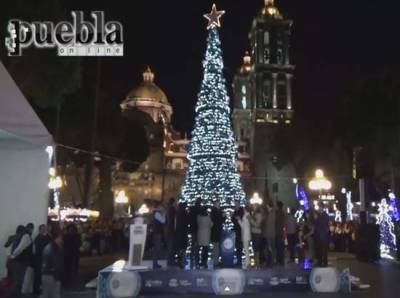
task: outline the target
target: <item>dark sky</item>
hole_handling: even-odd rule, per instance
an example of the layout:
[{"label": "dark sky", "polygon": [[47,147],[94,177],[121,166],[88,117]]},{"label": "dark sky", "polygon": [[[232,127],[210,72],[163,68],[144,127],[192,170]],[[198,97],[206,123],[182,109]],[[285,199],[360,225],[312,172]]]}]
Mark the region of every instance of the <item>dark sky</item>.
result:
[{"label": "dark sky", "polygon": [[[294,30],[292,38],[292,60],[296,67],[296,79],[294,89],[294,104],[298,117],[309,122],[310,126],[327,128],[338,119],[338,99],[348,81],[375,71],[399,65],[400,46],[399,39],[399,21],[400,2],[393,0],[366,0],[336,1],[314,0],[276,0],[276,4],[284,16],[294,20]],[[103,69],[102,87],[112,94],[116,103],[121,102],[128,92],[141,81],[141,74],[146,65],[150,65],[156,73],[156,82],[166,93],[174,108],[174,123],[176,129],[189,131],[192,127],[194,106],[202,77],[202,61],[206,46],[206,22],[202,15],[210,10],[213,1],[209,0],[107,0],[71,0],[63,2],[67,9],[104,10],[108,20],[120,20],[124,25],[125,54],[124,58],[103,58]],[[217,8],[226,10],[226,14],[223,18],[220,34],[222,40],[227,82],[230,88],[233,75],[241,63],[244,52],[249,49],[248,34],[251,22],[263,5],[264,0],[216,0]]]}]

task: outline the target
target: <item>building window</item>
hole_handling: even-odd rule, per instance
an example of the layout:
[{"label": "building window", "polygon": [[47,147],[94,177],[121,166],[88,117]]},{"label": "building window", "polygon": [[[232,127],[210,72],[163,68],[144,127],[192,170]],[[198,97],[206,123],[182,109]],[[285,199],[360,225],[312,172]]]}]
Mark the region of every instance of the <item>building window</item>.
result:
[{"label": "building window", "polygon": [[242,105],[243,109],[247,109],[247,101],[246,96],[243,96],[242,99]]},{"label": "building window", "polygon": [[268,31],[267,30],[264,34],[264,43],[265,45],[269,45],[270,41],[270,36]]},{"label": "building window", "polygon": [[174,159],[173,162],[173,169],[176,170],[181,170],[183,168],[182,161],[181,159]]},{"label": "building window", "polygon": [[269,104],[271,103],[271,91],[272,93],[271,86],[271,81],[267,80],[264,83],[263,93],[262,100],[259,104],[259,108],[268,108]]},{"label": "building window", "polygon": [[247,95],[246,97],[247,91],[246,86],[243,85],[241,90],[242,94],[242,107],[243,109],[247,109]]},{"label": "building window", "polygon": [[284,81],[278,81],[277,92],[278,106],[281,107],[285,106],[286,104],[287,97],[287,93],[286,82]]},{"label": "building window", "polygon": [[270,62],[270,52],[269,48],[268,48],[264,50],[264,62],[265,64],[269,64]]},{"label": "building window", "polygon": [[240,138],[244,138],[245,134],[245,130],[242,126],[240,129]]},{"label": "building window", "polygon": [[281,48],[280,47],[277,51],[277,64],[282,64],[283,60],[283,52]]}]

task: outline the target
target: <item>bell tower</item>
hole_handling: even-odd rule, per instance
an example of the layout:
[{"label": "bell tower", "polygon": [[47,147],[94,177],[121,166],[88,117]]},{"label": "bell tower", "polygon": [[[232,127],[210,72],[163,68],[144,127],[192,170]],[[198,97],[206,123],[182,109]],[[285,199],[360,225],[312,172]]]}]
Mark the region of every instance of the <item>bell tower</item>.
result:
[{"label": "bell tower", "polygon": [[294,67],[291,63],[289,54],[291,30],[293,21],[284,18],[278,9],[274,4],[274,0],[265,0],[265,4],[259,15],[254,19],[249,36],[251,42],[253,66],[250,77],[254,90],[253,98],[255,105],[255,119],[257,123],[290,124],[293,117],[292,92],[292,82]]},{"label": "bell tower", "polygon": [[292,86],[294,67],[291,63],[290,56],[290,42],[293,20],[285,19],[275,4],[275,0],[265,0],[262,8],[252,23],[249,35],[251,50],[250,55],[246,55],[242,66],[234,78],[234,128],[238,139],[242,140],[243,135],[247,137],[250,151],[253,178],[248,188],[253,192],[258,192],[267,200],[283,200],[286,206],[292,204],[284,200],[292,200],[287,196],[291,196],[293,185],[292,179],[286,179],[290,177],[295,177],[294,169],[291,164],[281,165],[282,161],[280,153],[273,144],[284,130],[290,129],[294,113],[292,98]]}]

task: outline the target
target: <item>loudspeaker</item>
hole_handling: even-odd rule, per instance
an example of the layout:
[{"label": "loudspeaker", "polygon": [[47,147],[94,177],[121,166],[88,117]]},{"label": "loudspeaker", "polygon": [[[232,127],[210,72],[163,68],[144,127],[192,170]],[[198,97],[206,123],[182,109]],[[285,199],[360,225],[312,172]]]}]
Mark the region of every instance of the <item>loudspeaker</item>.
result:
[{"label": "loudspeaker", "polygon": [[315,268],[311,271],[310,278],[310,286],[314,292],[323,293],[334,293],[340,291],[340,275],[337,269],[328,267],[326,268]]}]

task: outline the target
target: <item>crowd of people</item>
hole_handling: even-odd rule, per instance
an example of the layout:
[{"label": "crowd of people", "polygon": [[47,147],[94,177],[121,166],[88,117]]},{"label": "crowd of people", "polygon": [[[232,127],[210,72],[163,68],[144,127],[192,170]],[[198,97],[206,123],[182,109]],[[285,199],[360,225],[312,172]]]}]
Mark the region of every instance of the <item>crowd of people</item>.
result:
[{"label": "crowd of people", "polygon": [[[244,268],[283,265],[288,262],[301,262],[307,258],[319,266],[327,266],[327,255],[329,250],[354,252],[355,227],[350,223],[333,223],[324,211],[310,210],[299,223],[293,210],[285,209],[282,203],[278,201],[275,207],[271,202],[264,206],[256,205],[243,208],[238,203],[227,221],[218,201],[212,206],[203,206],[198,202],[190,208],[183,203],[178,204],[174,199],[170,199],[167,205],[163,206],[160,202],[154,202],[151,212],[147,216],[148,232],[146,252],[151,252],[154,268],[160,268],[159,259],[166,257],[168,266],[186,267],[189,253],[192,259],[191,268],[209,268],[211,262],[213,267],[221,266],[221,242],[225,224],[230,223],[235,234],[236,267]],[[22,292],[29,292],[46,297],[53,297],[59,290],[60,282],[71,283],[75,282],[79,271],[79,262],[82,255],[101,255],[129,249],[129,229],[130,219],[117,219],[67,223],[61,228],[57,225],[40,225],[34,238],[34,225],[18,226],[14,235],[10,236],[4,245],[10,252],[7,263],[8,278],[11,282],[10,289],[11,297],[20,297]]]},{"label": "crowd of people", "polygon": [[10,297],[20,297],[22,293],[41,295],[45,297],[52,297],[59,292],[60,281],[66,284],[71,284],[77,281],[80,257],[91,255],[101,255],[126,250],[128,246],[128,236],[127,232],[128,220],[120,219],[118,220],[102,220],[83,222],[64,223],[62,229],[58,224],[40,225],[35,237],[34,225],[30,223],[25,226],[18,226],[15,233],[9,237],[4,245],[9,251],[7,267]]},{"label": "crowd of people", "polygon": [[[307,258],[318,266],[328,266],[327,254],[329,250],[353,252],[355,230],[352,223],[335,223],[330,220],[329,215],[322,209],[308,211],[300,221],[295,216],[295,211],[284,207],[279,200],[276,205],[269,203],[264,206],[257,205],[241,207],[238,203],[230,219],[235,233],[236,266],[244,268],[283,265],[287,262],[302,262]],[[176,265],[183,267],[187,261],[187,247],[191,247],[190,253],[194,256],[193,268],[204,268],[209,267],[208,263],[210,255],[214,266],[220,266],[220,255],[223,226],[227,222],[218,202],[211,206],[202,206],[199,201],[193,206],[189,207],[182,203],[176,205],[175,199],[171,199],[165,209],[159,202],[154,206],[151,217],[149,245],[153,245],[153,268],[160,268],[158,263],[164,243],[167,253],[168,265]]]}]

